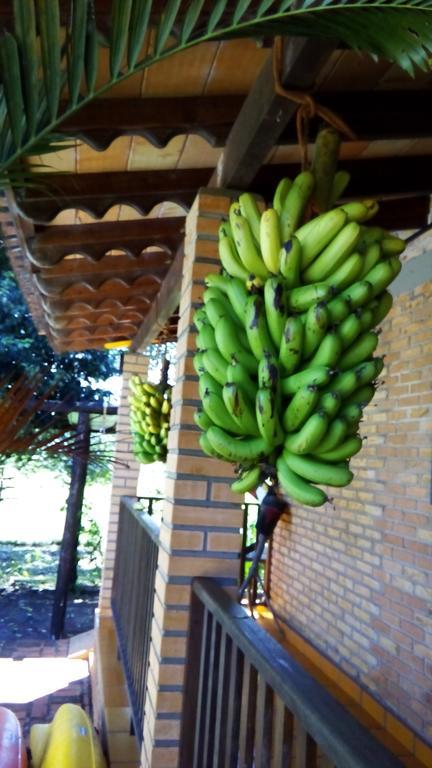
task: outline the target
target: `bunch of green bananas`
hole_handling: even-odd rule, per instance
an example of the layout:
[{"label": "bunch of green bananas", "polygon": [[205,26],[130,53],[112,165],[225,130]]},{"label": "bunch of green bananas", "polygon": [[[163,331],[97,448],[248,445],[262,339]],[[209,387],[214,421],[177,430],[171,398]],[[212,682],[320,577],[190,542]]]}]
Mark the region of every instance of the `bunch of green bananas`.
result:
[{"label": "bunch of green bananas", "polygon": [[129,381],[130,392],[129,396],[131,433],[133,437],[133,452],[139,462],[146,464],[158,461],[165,461],[167,452],[167,444],[171,407],[171,388],[167,388],[162,392],[157,386],[145,381],[139,375],[133,375]]},{"label": "bunch of green bananas", "polygon": [[303,223],[315,184],[312,172],[301,172],[294,181],[283,179],[276,189],[272,207],[261,212],[254,196],[245,192],[230,207],[229,220],[220,226],[219,251],[222,267],[221,273],[207,275],[202,305],[193,315],[197,333],[194,365],[198,375],[202,409],[195,414],[195,421],[202,430],[199,441],[203,452],[236,464],[239,476],[231,488],[241,494],[256,487],[264,470],[277,481],[286,494],[297,502],[319,507],[328,497],[318,485],[344,486],[353,480],[348,461],[363,445],[357,431],[363,410],[375,394],[375,382],[383,367],[382,358],[372,357],[379,340],[375,329],[391,309],[392,297],[386,289],[402,268],[398,257],[404,248],[404,241],[379,228],[364,224],[379,210],[376,201],[349,202]]}]

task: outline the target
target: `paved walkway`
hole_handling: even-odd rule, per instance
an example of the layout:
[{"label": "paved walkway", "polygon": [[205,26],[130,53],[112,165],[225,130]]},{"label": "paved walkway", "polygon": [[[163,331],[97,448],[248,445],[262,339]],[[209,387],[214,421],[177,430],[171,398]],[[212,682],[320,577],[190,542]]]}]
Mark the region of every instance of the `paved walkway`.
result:
[{"label": "paved walkway", "polygon": [[80,705],[91,715],[91,693],[88,663],[86,659],[68,658],[72,638],[55,641],[45,640],[26,640],[20,639],[15,643],[0,643],[0,703],[14,711],[21,723],[27,746],[30,727],[35,723],[49,723],[61,704],[68,702]]}]

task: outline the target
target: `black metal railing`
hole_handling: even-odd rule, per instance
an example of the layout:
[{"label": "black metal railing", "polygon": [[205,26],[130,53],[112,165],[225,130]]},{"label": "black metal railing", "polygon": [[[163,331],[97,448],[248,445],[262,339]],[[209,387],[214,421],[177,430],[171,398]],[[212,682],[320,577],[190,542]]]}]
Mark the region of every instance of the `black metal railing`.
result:
[{"label": "black metal railing", "polygon": [[181,737],[180,768],[332,768],[402,768],[402,764],[328,692],[315,680],[222,589],[214,580],[200,578],[193,581],[192,606]]},{"label": "black metal railing", "polygon": [[150,637],[153,612],[155,579],[158,553],[159,527],[152,518],[137,505],[135,498],[123,497],[121,501],[116,553],[111,601],[119,648],[127,683],[132,711],[134,729],[137,739],[141,744],[143,729],[144,706],[150,645]]}]

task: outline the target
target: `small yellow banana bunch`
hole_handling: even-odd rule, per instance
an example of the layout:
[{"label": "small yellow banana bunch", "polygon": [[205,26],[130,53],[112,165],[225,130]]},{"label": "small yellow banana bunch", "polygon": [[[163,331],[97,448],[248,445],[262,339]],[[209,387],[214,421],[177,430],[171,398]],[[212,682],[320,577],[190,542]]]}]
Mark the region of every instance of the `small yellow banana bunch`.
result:
[{"label": "small yellow banana bunch", "polygon": [[133,437],[133,452],[139,462],[146,464],[158,461],[165,461],[167,452],[167,445],[171,408],[171,387],[166,388],[163,392],[156,386],[144,380],[139,375],[133,375],[129,381],[130,392],[129,396],[131,433]]}]

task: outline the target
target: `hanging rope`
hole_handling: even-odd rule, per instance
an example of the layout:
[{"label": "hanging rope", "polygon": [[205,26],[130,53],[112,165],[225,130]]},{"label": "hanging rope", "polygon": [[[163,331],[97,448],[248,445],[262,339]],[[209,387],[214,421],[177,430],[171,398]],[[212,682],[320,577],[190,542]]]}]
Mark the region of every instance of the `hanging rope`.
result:
[{"label": "hanging rope", "polygon": [[273,68],[274,88],[276,93],[281,96],[295,102],[299,105],[296,115],[296,127],[298,143],[300,147],[302,158],[302,169],[308,168],[308,128],[309,120],[317,116],[321,117],[327,123],[340,133],[352,140],[356,140],[356,135],[342,118],[330,109],[318,104],[311,94],[297,90],[290,90],[286,89],[282,86],[280,73],[281,73],[284,48],[283,37],[277,36],[274,41],[273,50]]}]

